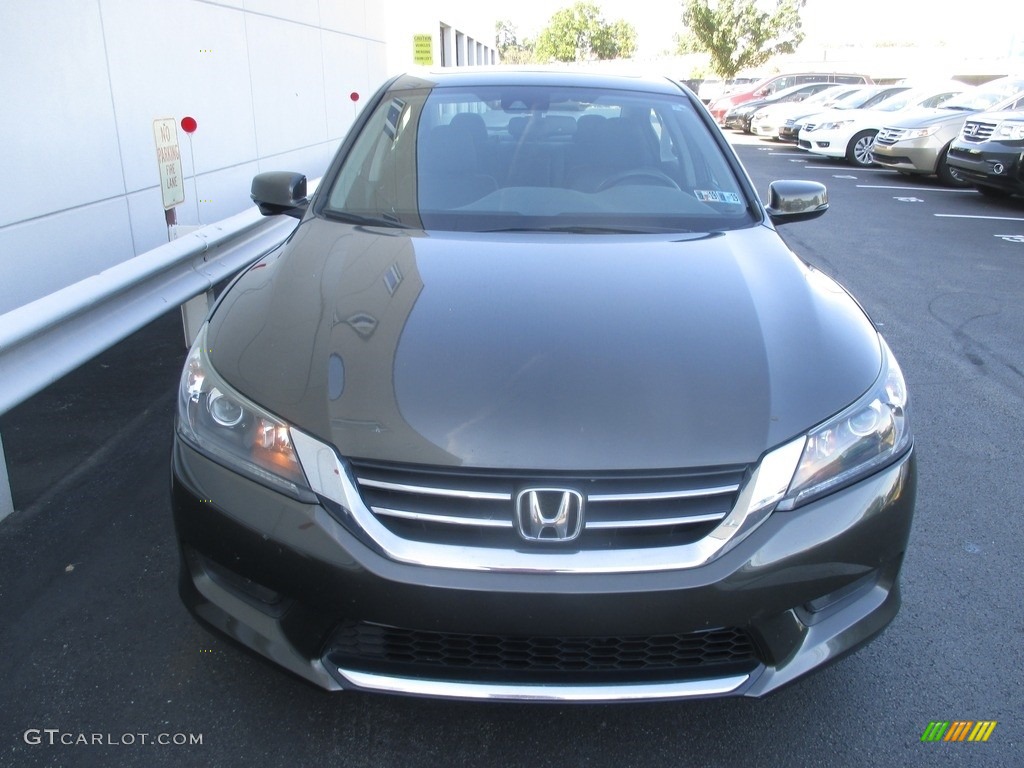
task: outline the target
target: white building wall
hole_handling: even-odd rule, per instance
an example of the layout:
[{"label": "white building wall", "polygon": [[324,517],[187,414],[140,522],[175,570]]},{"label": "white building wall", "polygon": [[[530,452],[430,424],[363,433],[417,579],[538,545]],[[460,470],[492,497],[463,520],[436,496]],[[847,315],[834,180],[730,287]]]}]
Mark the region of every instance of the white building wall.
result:
[{"label": "white building wall", "polygon": [[264,170],[295,170],[319,177],[357,113],[386,76],[384,7],[374,0],[3,0],[0,4],[0,148],[0,314],[167,242],[153,134],[153,119],[195,117],[199,129],[190,137],[178,128],[186,201],[175,209],[178,224],[211,223],[248,208],[251,176]]}]

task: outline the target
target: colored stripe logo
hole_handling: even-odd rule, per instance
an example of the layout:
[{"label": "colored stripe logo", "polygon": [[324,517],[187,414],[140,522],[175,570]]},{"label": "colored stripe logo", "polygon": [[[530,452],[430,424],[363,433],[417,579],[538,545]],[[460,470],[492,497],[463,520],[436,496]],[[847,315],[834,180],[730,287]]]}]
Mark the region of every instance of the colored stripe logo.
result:
[{"label": "colored stripe logo", "polygon": [[946,741],[961,742],[965,741],[978,742],[988,741],[998,721],[931,721],[920,738],[922,742],[931,742]]}]

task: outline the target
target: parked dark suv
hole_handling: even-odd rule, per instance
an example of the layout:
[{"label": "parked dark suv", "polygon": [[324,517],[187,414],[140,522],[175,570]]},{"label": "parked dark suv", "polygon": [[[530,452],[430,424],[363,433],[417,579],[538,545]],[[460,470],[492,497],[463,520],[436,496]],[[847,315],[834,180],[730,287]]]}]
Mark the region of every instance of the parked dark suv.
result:
[{"label": "parked dark suv", "polygon": [[1023,96],[1014,109],[973,115],[965,122],[958,138],[953,141],[948,152],[948,163],[963,180],[973,185],[980,192],[992,197],[1024,193],[1024,104]]},{"label": "parked dark suv", "polygon": [[370,100],[310,200],[302,175],[271,171],[253,179],[253,196],[263,211],[301,219],[285,244],[246,270],[219,299],[189,354],[181,379],[172,466],[174,520],[181,553],[181,595],[197,618],[322,688],[487,700],[624,701],[766,694],[860,646],[883,631],[900,605],[899,575],[910,532],[916,484],[907,390],[897,361],[865,312],[838,284],[791,253],[774,228],[826,213],[826,188],[811,181],[774,181],[764,207],[736,157],[696,96],[670,79],[495,70],[394,78]]}]

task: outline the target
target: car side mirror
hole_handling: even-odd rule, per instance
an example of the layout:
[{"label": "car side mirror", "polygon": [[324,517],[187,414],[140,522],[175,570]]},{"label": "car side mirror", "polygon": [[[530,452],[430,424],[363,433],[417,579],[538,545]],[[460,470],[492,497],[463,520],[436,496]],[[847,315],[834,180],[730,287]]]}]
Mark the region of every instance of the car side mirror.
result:
[{"label": "car side mirror", "polygon": [[827,190],[825,186],[817,182],[798,180],[778,180],[769,184],[769,199],[766,208],[771,221],[777,226],[783,224],[814,219],[824,214],[829,209]]},{"label": "car side mirror", "polygon": [[298,173],[282,171],[260,173],[254,177],[251,186],[251,197],[263,215],[267,216],[284,214],[301,219],[310,203],[307,197],[307,181],[305,176]]}]

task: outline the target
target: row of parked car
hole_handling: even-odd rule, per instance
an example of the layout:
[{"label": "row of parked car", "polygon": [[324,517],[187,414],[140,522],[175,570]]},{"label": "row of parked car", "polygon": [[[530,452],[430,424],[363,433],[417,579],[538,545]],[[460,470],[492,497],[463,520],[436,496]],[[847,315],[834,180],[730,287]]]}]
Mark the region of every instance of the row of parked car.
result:
[{"label": "row of parked car", "polygon": [[745,91],[710,104],[709,108],[720,125],[777,141],[795,142],[800,148],[816,154],[843,159],[855,166],[879,165],[909,175],[934,175],[949,186],[975,186],[980,192],[994,197],[1024,192],[1024,77],[1004,77],[973,87],[957,81],[882,85],[853,81],[859,76],[834,74],[809,83],[805,80],[813,75],[787,76],[803,80],[773,88],[760,84]]}]

